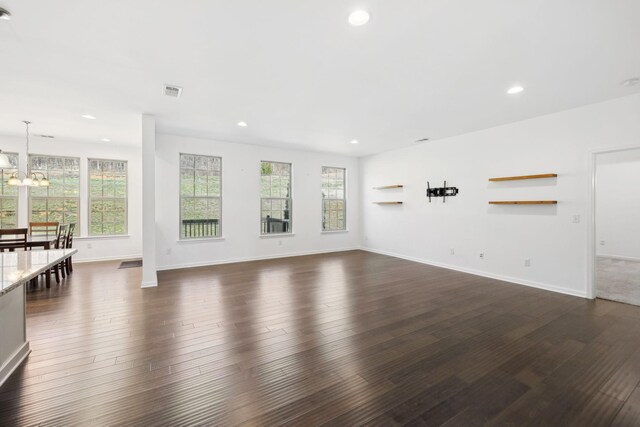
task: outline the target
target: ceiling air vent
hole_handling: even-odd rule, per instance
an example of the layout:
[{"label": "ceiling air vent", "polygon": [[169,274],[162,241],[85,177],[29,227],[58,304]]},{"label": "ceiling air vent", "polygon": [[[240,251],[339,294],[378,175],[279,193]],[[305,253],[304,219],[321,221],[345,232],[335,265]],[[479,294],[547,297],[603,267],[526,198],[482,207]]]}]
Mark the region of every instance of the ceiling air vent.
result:
[{"label": "ceiling air vent", "polygon": [[52,135],[38,134],[39,135],[35,135],[42,138],[50,139],[54,139],[56,137]]},{"label": "ceiling air vent", "polygon": [[180,97],[183,89],[181,89],[183,88],[178,86],[165,84],[163,88],[163,91],[164,95],[171,97],[178,98]]}]

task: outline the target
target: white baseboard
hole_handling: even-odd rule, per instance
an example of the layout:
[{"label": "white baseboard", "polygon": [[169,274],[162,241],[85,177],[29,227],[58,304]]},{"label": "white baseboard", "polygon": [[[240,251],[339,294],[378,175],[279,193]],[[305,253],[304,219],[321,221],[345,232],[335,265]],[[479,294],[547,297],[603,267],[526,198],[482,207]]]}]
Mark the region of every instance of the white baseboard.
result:
[{"label": "white baseboard", "polygon": [[138,260],[142,259],[142,254],[138,255],[127,255],[121,256],[99,257],[93,258],[73,259],[74,264],[94,262],[113,261],[123,261]]},{"label": "white baseboard", "polygon": [[370,248],[362,247],[361,250],[365,251],[394,257],[416,262],[433,266],[489,278],[526,286],[560,293],[584,298],[588,298],[586,292],[581,292],[571,289],[538,282],[524,280],[517,278],[495,274],[483,271],[456,266],[408,256],[400,254]]},{"label": "white baseboard", "polygon": [[609,254],[597,254],[597,257],[605,258],[609,258],[628,261],[640,262],[640,258],[636,257],[632,257],[619,255]]},{"label": "white baseboard", "polygon": [[0,387],[11,375],[21,364],[31,351],[27,340],[8,360],[5,365],[1,367],[0,372]]},{"label": "white baseboard", "polygon": [[219,265],[253,261],[283,258],[303,256],[350,251],[361,249],[357,246],[352,247],[326,250],[304,251],[302,252],[286,253],[271,255],[251,257],[245,257],[222,260],[203,261],[201,262],[176,264],[161,266],[156,267],[158,271],[174,270],[179,269],[199,267]]}]

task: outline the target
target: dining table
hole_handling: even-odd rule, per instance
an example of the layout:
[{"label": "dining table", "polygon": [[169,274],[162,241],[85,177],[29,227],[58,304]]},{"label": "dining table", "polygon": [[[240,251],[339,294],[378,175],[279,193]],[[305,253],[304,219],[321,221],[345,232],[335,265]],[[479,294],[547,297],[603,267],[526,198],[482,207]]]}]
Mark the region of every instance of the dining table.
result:
[{"label": "dining table", "polygon": [[[54,248],[57,240],[57,235],[27,235],[27,247],[31,249],[41,247],[44,249],[49,249]],[[1,242],[0,245],[1,248]]]}]

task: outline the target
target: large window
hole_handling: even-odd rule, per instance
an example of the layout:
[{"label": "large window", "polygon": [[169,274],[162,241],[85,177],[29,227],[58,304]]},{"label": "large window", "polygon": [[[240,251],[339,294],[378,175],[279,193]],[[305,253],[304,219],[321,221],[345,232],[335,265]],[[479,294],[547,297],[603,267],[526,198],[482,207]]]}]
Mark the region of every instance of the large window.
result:
[{"label": "large window", "polygon": [[73,157],[66,157],[35,155],[29,155],[29,168],[31,172],[40,172],[46,175],[50,182],[50,186],[44,187],[30,187],[30,221],[37,222],[55,221],[66,224],[76,223],[78,232],[79,225],[80,159]]},{"label": "large window", "polygon": [[346,171],[344,168],[328,167],[322,167],[322,227],[323,231],[340,231],[346,229],[346,198],[345,181]]},{"label": "large window", "polygon": [[1,171],[0,196],[0,228],[17,228],[18,187],[14,186],[9,186],[7,183],[12,174],[18,171],[18,154],[5,152],[12,166],[11,168],[3,169]]},{"label": "large window", "polygon": [[291,186],[291,164],[286,163],[262,161],[261,164],[261,234],[282,233],[292,233],[292,209]]},{"label": "large window", "polygon": [[221,184],[221,167],[222,159],[218,157],[188,154],[180,154],[180,239],[215,237],[221,237]]},{"label": "large window", "polygon": [[88,159],[89,185],[89,235],[118,235],[127,233],[127,162],[118,160]]}]

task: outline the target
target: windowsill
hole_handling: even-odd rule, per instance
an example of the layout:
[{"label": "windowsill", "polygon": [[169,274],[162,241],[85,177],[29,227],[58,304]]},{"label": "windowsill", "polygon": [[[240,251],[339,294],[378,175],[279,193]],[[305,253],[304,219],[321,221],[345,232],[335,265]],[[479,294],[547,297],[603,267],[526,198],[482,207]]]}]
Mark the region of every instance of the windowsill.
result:
[{"label": "windowsill", "polygon": [[108,235],[88,236],[84,236],[74,237],[74,240],[100,240],[105,239],[103,240],[118,239],[127,239],[131,237],[132,236],[128,234],[125,234],[121,235]]},{"label": "windowsill", "polygon": [[276,238],[287,237],[291,237],[295,236],[295,233],[271,233],[269,234],[263,234],[259,235],[259,238]]},{"label": "windowsill", "polygon": [[348,230],[324,230],[320,232],[322,233],[320,234],[340,234],[347,233],[350,231]]},{"label": "windowsill", "polygon": [[215,242],[224,241],[226,237],[222,236],[219,236],[221,237],[207,237],[197,238],[183,239],[179,239],[178,238],[177,243],[181,244],[196,243],[211,242]]}]

